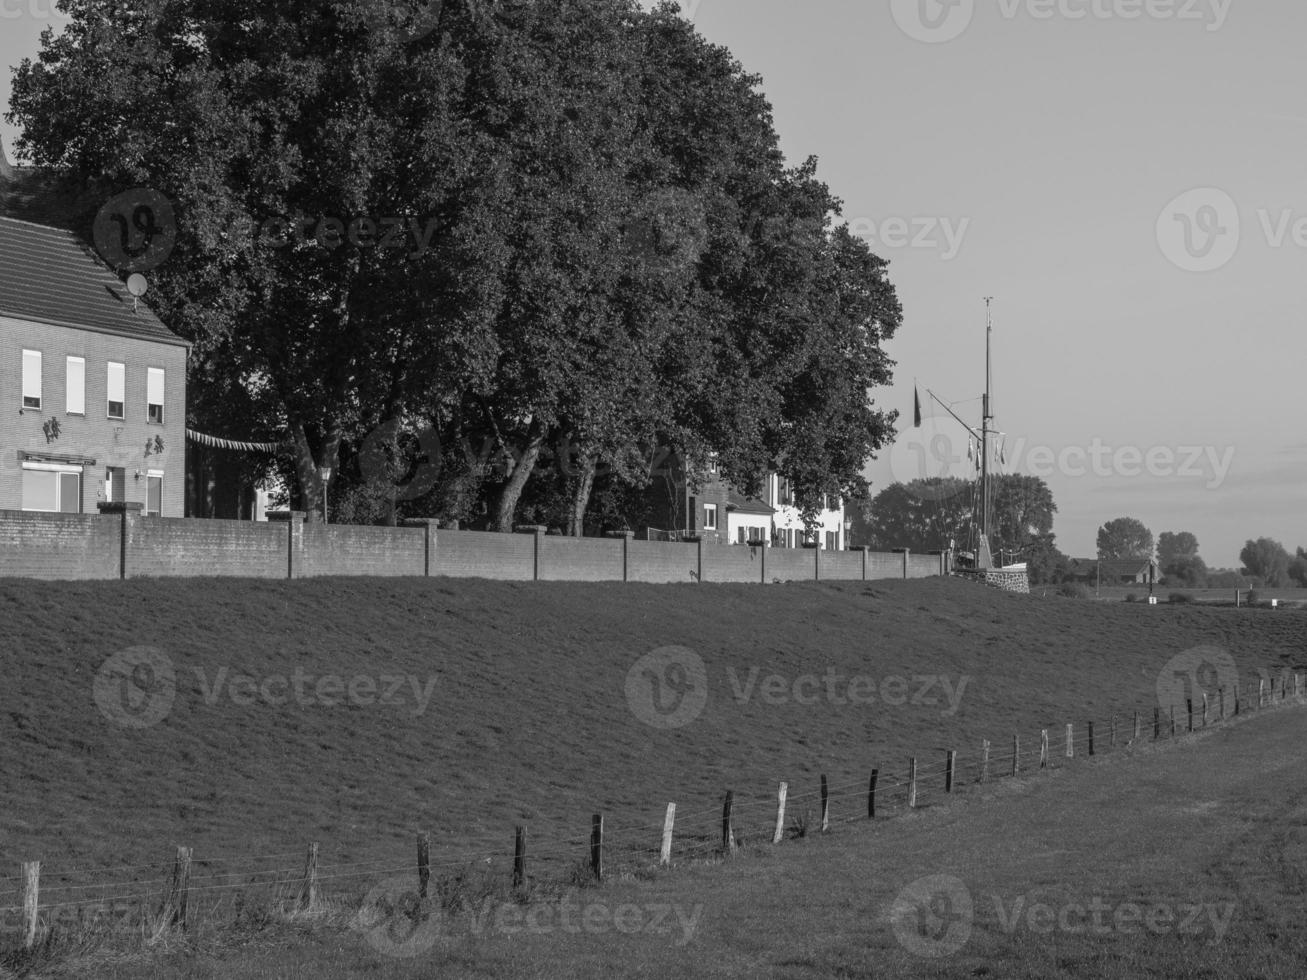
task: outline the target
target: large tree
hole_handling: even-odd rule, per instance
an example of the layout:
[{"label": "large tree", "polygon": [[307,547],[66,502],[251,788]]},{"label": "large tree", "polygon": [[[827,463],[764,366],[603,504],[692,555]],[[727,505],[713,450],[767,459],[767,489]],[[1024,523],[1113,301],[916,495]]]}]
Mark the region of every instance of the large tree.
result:
[{"label": "large tree", "polygon": [[1285,586],[1289,581],[1290,555],[1280,542],[1264,537],[1256,540],[1248,540],[1240,554],[1244,574],[1256,579],[1264,586],[1276,588]]},{"label": "large tree", "polygon": [[947,549],[951,543],[965,548],[972,525],[973,483],[955,478],[935,478],[913,481],[908,484],[892,483],[853,513],[852,543],[881,551],[904,547],[917,552]]},{"label": "large tree", "polygon": [[1157,538],[1157,557],[1159,569],[1162,575],[1173,575],[1178,563],[1182,563],[1190,570],[1193,566],[1193,559],[1197,558],[1199,547],[1196,537],[1191,532],[1162,532]]},{"label": "large tree", "polygon": [[[10,119],[24,127],[20,153],[108,197],[127,187],[160,190],[177,217],[169,259],[151,271],[159,313],[193,343],[193,421],[229,436],[284,437],[297,505],[322,512],[324,470],[365,485],[351,500],[376,501],[393,521],[397,503],[506,530],[547,446],[567,443],[568,471],[557,478],[578,532],[599,472],[638,485],[652,446],[667,442],[691,459],[716,451],[727,476],[749,489],[772,467],[786,471],[809,510],[827,493],[857,496],[865,463],[890,435],[894,415],[873,408],[868,391],[889,382],[891,363],[879,348],[902,320],[884,262],[830,218],[840,208],[809,162],[787,170],[758,80],[666,6],[645,14],[630,0],[452,0],[379,4],[372,0],[311,0],[291,6],[202,0],[86,1],[72,5],[70,27],[16,73]],[[421,447],[427,476],[394,484],[406,446]]]},{"label": "large tree", "polygon": [[994,477],[991,501],[992,533],[992,545],[1007,552],[1022,553],[1043,536],[1051,534],[1057,508],[1050,489],[1042,478],[1020,474],[1005,474]]},{"label": "large tree", "polygon": [[1136,518],[1122,517],[1108,522],[1098,530],[1097,539],[1098,558],[1104,560],[1132,559],[1151,560],[1154,554],[1154,540],[1151,531]]}]

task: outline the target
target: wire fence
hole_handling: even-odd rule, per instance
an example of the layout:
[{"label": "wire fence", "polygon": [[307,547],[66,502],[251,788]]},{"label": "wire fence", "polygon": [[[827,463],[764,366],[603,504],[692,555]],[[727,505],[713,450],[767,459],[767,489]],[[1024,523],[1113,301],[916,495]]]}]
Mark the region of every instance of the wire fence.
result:
[{"label": "wire fence", "polygon": [[331,862],[331,851],[313,842],[305,850],[267,854],[198,857],[182,846],[173,860],[112,867],[64,867],[27,861],[17,874],[0,876],[0,931],[29,949],[61,923],[109,922],[110,926],[182,928],[205,901],[217,908],[226,898],[259,899],[305,914],[358,902],[368,884],[411,889],[414,898],[454,902],[475,875],[483,894],[501,893],[509,897],[690,862],[726,859],[744,848],[772,845],[854,823],[894,818],[948,799],[960,789],[1070,767],[1085,759],[1146,743],[1174,740],[1283,702],[1303,703],[1307,693],[1300,674],[1286,672],[1227,690],[1195,691],[1196,699],[1011,735],[972,746],[871,769],[866,777],[833,782],[823,775],[819,784],[791,793],[785,783],[739,794],[725,789],[723,803],[685,812],[672,803],[643,819],[607,820],[597,813],[589,831],[573,835],[536,837],[519,825],[513,838],[465,840],[430,859],[430,836],[422,835],[407,856],[392,850],[356,860]]}]

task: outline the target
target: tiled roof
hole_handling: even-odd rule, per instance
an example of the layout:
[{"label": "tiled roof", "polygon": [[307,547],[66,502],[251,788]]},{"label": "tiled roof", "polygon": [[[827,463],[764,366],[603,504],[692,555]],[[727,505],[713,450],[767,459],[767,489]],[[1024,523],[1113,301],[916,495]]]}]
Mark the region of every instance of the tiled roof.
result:
[{"label": "tiled roof", "polygon": [[763,502],[754,498],[747,498],[732,489],[728,493],[727,508],[742,514],[771,515],[776,513],[775,509]]},{"label": "tiled roof", "polygon": [[71,232],[0,216],[0,315],[21,319],[179,345],[186,343],[167,329],[142,301],[137,308],[121,280]]}]

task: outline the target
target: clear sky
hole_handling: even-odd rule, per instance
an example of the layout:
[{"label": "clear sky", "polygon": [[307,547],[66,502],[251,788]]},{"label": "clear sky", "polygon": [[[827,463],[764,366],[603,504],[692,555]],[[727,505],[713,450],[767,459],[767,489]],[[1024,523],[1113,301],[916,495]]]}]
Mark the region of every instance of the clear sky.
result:
[{"label": "clear sky", "polygon": [[[1063,552],[1091,556],[1098,526],[1113,517],[1136,516],[1155,532],[1192,530],[1209,566],[1235,566],[1246,538],[1272,536],[1291,549],[1307,543],[1307,439],[1298,408],[1307,353],[1302,283],[1307,281],[1307,107],[1302,105],[1307,4],[1289,0],[684,0],[685,12],[709,39],[725,45],[764,81],[786,152],[795,163],[815,153],[823,177],[845,202],[845,217],[886,259],[906,312],[903,328],[889,346],[898,380],[879,400],[902,412],[902,439],[868,470],[876,490],[895,479],[967,472],[965,437],[924,394],[927,386],[977,425],[984,380],[984,296],[993,296],[995,411],[1006,441],[1006,470],[1045,477],[1060,507],[1055,529]],[[0,0],[0,55],[8,66],[36,53],[40,28],[61,23],[48,0]],[[911,430],[913,379],[920,384],[928,422]]]}]

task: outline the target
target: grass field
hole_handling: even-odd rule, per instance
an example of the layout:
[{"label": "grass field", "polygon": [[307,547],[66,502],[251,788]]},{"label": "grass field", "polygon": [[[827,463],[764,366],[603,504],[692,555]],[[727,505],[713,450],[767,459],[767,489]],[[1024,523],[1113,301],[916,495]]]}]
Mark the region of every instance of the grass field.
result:
[{"label": "grass field", "polygon": [[[944,749],[958,749],[961,772],[973,778],[982,738],[995,741],[995,769],[1017,731],[1029,753],[1039,731],[1096,718],[1103,741],[1108,718],[1156,705],[1158,677],[1176,656],[1202,644],[1226,649],[1246,684],[1261,668],[1304,667],[1307,618],[1296,612],[1090,603],[1067,599],[1009,596],[957,581],[751,586],[572,585],[358,579],[255,584],[235,581],[136,581],[108,584],[0,582],[6,684],[3,689],[3,864],[42,860],[43,903],[157,893],[178,844],[194,847],[198,896],[235,916],[239,886],[294,877],[307,842],[318,840],[328,893],[360,896],[391,876],[412,873],[415,835],[427,830],[440,886],[487,896],[505,893],[515,824],[529,827],[531,870],[541,892],[556,896],[585,852],[591,813],[605,813],[610,864],[618,873],[650,865],[668,800],[678,803],[676,863],[699,870],[655,873],[651,884],[623,883],[601,889],[679,889],[680,876],[720,873],[694,864],[715,849],[722,793],[735,790],[738,834],[760,869],[781,858],[755,847],[770,835],[776,781],[790,782],[793,814],[813,809],[819,774],[828,774],[840,822],[864,812],[867,773],[881,768],[887,812],[899,811],[907,757],[918,756],[936,804]],[[258,972],[258,954],[237,969],[200,935],[190,940],[213,959],[99,965],[95,975],[329,976],[292,967],[277,954]],[[306,944],[328,961],[339,957],[328,932],[261,921],[250,935]],[[164,704],[158,678],[105,675],[104,665],[144,659],[176,678]],[[355,975],[413,976],[347,931],[360,957]],[[677,669],[700,662],[703,699],[676,693]],[[445,975],[487,975],[474,951],[456,949]],[[770,931],[766,914],[730,925],[738,941]],[[17,882],[0,880],[0,905],[13,904]],[[651,700],[694,709],[669,715],[650,710]],[[812,897],[799,886],[788,899],[800,906]]]}]

